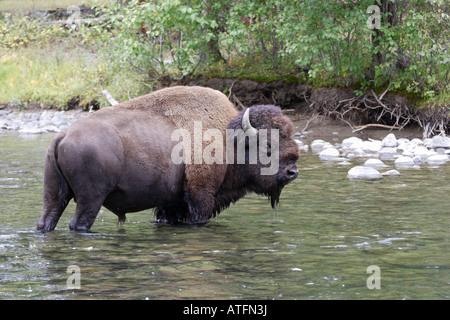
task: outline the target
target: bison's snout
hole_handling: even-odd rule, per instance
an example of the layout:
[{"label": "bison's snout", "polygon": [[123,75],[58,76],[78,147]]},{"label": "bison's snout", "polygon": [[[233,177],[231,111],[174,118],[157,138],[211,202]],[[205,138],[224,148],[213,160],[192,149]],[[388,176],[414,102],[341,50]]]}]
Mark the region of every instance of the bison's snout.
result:
[{"label": "bison's snout", "polygon": [[289,167],[285,169],[285,177],[289,182],[296,179],[298,175],[298,170],[296,166],[292,167]]}]

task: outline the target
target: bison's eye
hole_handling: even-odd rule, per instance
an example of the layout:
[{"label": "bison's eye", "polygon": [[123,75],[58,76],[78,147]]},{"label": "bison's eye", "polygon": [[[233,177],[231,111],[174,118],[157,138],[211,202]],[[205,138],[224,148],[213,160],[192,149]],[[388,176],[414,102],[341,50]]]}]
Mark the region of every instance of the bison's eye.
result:
[{"label": "bison's eye", "polygon": [[289,155],[284,158],[288,161],[286,162],[292,163],[296,163],[298,159],[299,158],[295,155]]}]

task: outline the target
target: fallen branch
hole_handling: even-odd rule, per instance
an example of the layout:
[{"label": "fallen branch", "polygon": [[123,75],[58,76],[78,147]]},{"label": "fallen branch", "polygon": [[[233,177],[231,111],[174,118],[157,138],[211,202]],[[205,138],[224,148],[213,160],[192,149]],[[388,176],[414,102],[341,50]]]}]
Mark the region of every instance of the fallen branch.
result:
[{"label": "fallen branch", "polygon": [[392,130],[400,130],[404,127],[392,126],[380,124],[366,124],[368,125],[358,126],[354,127],[353,131],[352,131],[353,133],[359,131],[366,129],[370,127],[377,127],[386,128]]},{"label": "fallen branch", "polygon": [[88,24],[95,23],[103,21],[108,21],[109,19],[105,17],[102,17],[98,18],[94,18],[76,19],[72,19],[74,20],[69,19],[53,21],[48,21],[43,24],[47,25],[62,25],[81,24]]}]

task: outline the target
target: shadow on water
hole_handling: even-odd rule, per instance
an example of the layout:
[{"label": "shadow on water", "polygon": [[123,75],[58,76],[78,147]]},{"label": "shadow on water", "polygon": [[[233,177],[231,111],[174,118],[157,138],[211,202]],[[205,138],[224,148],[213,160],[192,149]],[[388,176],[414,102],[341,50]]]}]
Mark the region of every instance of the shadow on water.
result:
[{"label": "shadow on water", "polygon": [[[118,229],[116,216],[103,208],[90,233],[73,232],[67,228],[76,206],[69,204],[55,231],[43,235],[34,230],[41,211],[42,173],[44,155],[52,135],[25,137],[15,134],[1,134],[0,139],[0,204],[2,220],[0,231],[0,298],[21,299],[371,299],[448,299],[450,279],[448,252],[448,222],[449,166],[402,171],[400,176],[384,178],[374,182],[351,181],[346,178],[349,167],[323,163],[314,155],[305,153],[299,161],[300,174],[298,179],[284,189],[278,210],[272,210],[266,198],[250,195],[203,226],[192,226],[156,224],[151,211],[129,214],[123,229]],[[366,284],[368,278],[367,267],[377,265],[381,272],[381,289],[369,290]],[[80,289],[69,289],[67,281],[70,275],[67,270],[72,264],[80,267]]]}]

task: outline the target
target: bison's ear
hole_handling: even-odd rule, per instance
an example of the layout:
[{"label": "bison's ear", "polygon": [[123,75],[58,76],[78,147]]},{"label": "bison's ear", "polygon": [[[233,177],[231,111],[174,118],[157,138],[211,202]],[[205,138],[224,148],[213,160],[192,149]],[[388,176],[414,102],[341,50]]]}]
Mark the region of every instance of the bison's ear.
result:
[{"label": "bison's ear", "polygon": [[247,135],[250,136],[256,136],[258,132],[251,124],[250,121],[250,116],[249,118],[250,110],[252,108],[247,108],[243,116],[242,121],[242,128]]}]

